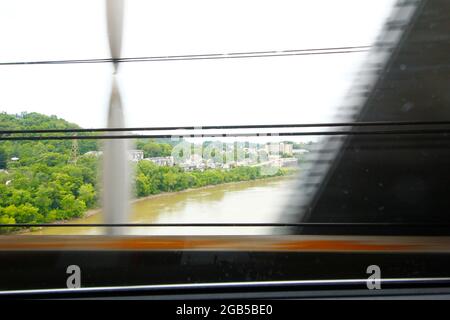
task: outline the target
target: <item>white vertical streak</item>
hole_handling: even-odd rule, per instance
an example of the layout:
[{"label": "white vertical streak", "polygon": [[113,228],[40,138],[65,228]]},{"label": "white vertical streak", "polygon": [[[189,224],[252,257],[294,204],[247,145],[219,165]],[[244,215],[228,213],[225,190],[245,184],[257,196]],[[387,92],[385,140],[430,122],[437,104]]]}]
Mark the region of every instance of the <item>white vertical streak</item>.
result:
[{"label": "white vertical streak", "polygon": [[[128,150],[127,141],[122,139],[112,139],[104,141],[103,166],[103,199],[104,219],[107,224],[127,223],[128,219],[130,190],[130,172],[128,162]],[[112,59],[116,59],[120,57],[121,50],[123,23],[123,0],[106,0],[106,4],[108,35]],[[107,127],[110,128],[125,127],[124,115],[117,80],[117,63],[114,63],[114,73],[112,76],[112,87],[108,112]],[[124,229],[111,227],[106,230],[108,234],[116,235],[123,234]],[[122,134],[122,132],[117,132],[116,134]]]}]

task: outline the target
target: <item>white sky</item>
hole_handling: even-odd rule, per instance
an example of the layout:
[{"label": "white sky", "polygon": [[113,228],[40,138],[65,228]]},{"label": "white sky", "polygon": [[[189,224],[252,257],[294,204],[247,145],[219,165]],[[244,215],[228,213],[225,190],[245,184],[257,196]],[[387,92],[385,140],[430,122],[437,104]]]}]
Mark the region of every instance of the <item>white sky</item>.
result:
[{"label": "white sky", "polygon": [[[130,63],[122,64],[119,74],[127,124],[133,126],[292,123],[331,121],[334,108],[339,105],[364,57],[364,53],[347,54],[241,59]],[[367,45],[373,42],[396,0],[127,0],[122,56],[125,57],[299,49]],[[109,57],[107,44],[104,0],[0,0],[0,62],[19,61],[103,58]],[[30,111],[56,115],[85,127],[105,127],[112,66],[108,64],[77,64],[72,65],[0,66],[0,111],[11,113]]]}]

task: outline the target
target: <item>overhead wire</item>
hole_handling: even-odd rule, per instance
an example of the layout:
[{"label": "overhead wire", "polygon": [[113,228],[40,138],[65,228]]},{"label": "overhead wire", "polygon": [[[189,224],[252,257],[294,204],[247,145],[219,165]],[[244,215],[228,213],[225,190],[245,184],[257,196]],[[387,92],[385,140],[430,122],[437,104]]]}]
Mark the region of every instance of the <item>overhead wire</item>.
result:
[{"label": "overhead wire", "polygon": [[50,60],[26,61],[22,61],[0,62],[0,66],[29,65],[44,65],[67,64],[107,63],[147,62],[170,61],[206,60],[229,59],[240,59],[255,58],[274,57],[295,56],[318,55],[341,54],[364,52],[368,51],[372,47],[369,45],[365,45],[363,46],[350,46],[321,48],[284,50],[278,51],[260,51],[240,52],[224,53],[202,54],[171,55],[155,56],[129,57],[120,58],[116,59],[110,58],[82,59]]}]

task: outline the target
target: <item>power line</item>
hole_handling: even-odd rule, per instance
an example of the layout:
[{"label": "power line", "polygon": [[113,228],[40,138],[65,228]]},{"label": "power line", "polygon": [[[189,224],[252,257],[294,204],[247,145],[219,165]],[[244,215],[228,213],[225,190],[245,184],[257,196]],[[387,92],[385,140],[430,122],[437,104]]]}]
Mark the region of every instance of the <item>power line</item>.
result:
[{"label": "power line", "polygon": [[188,130],[220,130],[255,129],[286,128],[313,128],[336,127],[369,127],[392,126],[450,126],[450,121],[446,120],[442,120],[438,121],[368,121],[346,122],[314,123],[286,124],[262,124],[240,125],[219,125],[197,126],[175,126],[153,127],[133,127],[111,128],[84,128],[62,129],[42,129],[16,130],[0,129],[0,135],[11,134],[25,134],[48,133],[74,133],[105,132],[121,132],[144,131],[165,131]]},{"label": "power line", "polygon": [[99,63],[109,63],[113,62],[117,63],[132,62],[147,62],[170,61],[204,60],[229,59],[263,58],[268,57],[298,56],[309,55],[319,55],[342,54],[364,52],[368,51],[372,46],[356,46],[338,47],[307,49],[302,49],[275,51],[233,52],[235,53],[203,54],[177,55],[157,56],[137,57],[113,59],[111,58],[87,59],[59,60],[24,61],[8,62],[4,62],[0,63],[0,66],[23,65],[39,65],[62,64],[76,64]]},{"label": "power line", "polygon": [[19,136],[13,137],[9,136],[3,137],[5,136],[0,137],[0,141],[51,140],[69,140],[73,139],[84,140],[96,140],[119,139],[139,139],[147,138],[158,139],[170,139],[175,137],[184,138],[214,138],[259,137],[283,137],[306,136],[339,136],[348,135],[352,136],[371,135],[406,135],[439,134],[450,135],[450,128],[439,128],[435,129],[415,129],[399,130],[395,129],[369,130],[349,130],[327,131],[311,131],[289,132],[277,132],[245,133],[223,133],[219,134],[215,133],[207,134],[147,134],[143,135],[135,134],[105,135],[99,135],[95,136],[91,135],[87,136],[74,135],[70,136]]}]

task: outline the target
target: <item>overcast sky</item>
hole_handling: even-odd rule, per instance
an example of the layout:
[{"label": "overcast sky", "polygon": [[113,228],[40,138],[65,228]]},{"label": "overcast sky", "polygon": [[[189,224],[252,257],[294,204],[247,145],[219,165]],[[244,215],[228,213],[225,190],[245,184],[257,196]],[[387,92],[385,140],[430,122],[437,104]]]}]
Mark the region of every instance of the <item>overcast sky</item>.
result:
[{"label": "overcast sky", "polygon": [[[151,62],[122,64],[119,75],[127,126],[133,126],[292,123],[332,121],[333,111],[349,88],[352,78],[364,59],[365,53],[243,59]],[[125,24],[122,57],[284,50],[369,45],[373,43],[395,0],[127,0],[125,10]],[[21,61],[104,58],[109,57],[107,42],[104,0],[0,0],[0,62]],[[73,65],[0,66],[0,111],[11,113],[30,111],[56,115],[85,127],[102,127],[106,125],[106,116],[112,68],[110,64],[77,64]]]}]

